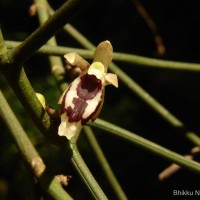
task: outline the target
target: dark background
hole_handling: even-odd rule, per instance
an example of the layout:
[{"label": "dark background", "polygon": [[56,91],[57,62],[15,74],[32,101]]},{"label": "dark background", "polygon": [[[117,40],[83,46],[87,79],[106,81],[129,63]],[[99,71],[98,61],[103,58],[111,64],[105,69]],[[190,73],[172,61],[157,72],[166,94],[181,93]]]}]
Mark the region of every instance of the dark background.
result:
[{"label": "dark background", "polygon": [[[166,48],[166,52],[161,58],[157,54],[153,34],[143,19],[138,13],[130,0],[102,0],[94,3],[71,22],[78,30],[96,45],[104,40],[110,40],[115,51],[130,53],[150,57],[177,61],[200,62],[200,33],[199,29],[200,19],[200,3],[196,1],[164,1],[154,0],[141,2],[155,22]],[[158,182],[157,175],[170,163],[135,146],[112,136],[95,128],[95,132],[112,168],[125,191],[129,199],[135,199],[140,200],[149,198],[157,200],[177,199],[172,194],[174,190],[199,190],[199,176],[186,170],[181,170],[166,181]],[[200,77],[198,73],[170,70],[151,69],[139,66],[135,66],[122,63],[116,63],[127,73],[176,116],[191,130],[199,133],[200,109],[199,103],[200,99]],[[182,154],[187,154],[193,146],[145,104],[120,81],[119,88],[107,87],[105,103],[100,117],[121,126],[170,149]],[[12,107],[32,141],[53,173],[57,174],[61,173],[72,175],[72,179],[66,189],[76,199],[87,200],[91,198],[86,189],[72,168],[66,161],[66,157],[60,149],[52,145],[40,135],[19,103],[11,90],[2,76],[0,76],[0,85]],[[0,184],[8,188],[7,198],[0,194],[0,198],[5,199],[30,199],[32,178],[28,175],[18,154],[5,126],[0,121]],[[25,0],[18,1],[0,0],[0,25],[5,39],[21,41],[25,38],[39,26],[37,17],[30,17],[28,11],[31,1]],[[26,72],[35,90],[44,94],[50,104],[56,107],[56,103],[59,96],[54,80],[50,73],[47,58],[34,55],[25,65]],[[101,185],[110,199],[115,198],[99,167],[86,139],[83,133],[79,141],[80,150],[90,169]],[[58,31],[57,38],[59,44],[74,47],[80,47],[73,39],[62,31]],[[52,1],[51,5],[56,9],[65,1]]]}]

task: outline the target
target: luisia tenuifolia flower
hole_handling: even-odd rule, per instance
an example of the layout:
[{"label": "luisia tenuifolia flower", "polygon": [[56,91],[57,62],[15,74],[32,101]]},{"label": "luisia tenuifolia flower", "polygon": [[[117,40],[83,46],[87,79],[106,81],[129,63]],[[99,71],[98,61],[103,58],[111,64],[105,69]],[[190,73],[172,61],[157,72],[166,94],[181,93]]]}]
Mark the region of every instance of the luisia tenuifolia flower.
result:
[{"label": "luisia tenuifolia flower", "polygon": [[111,73],[107,73],[107,69],[112,59],[113,50],[110,41],[104,41],[99,44],[96,49],[94,53],[94,59],[91,65],[76,53],[71,53],[64,55],[68,64],[74,66],[78,66],[83,73],[70,84],[61,97],[58,103],[62,104],[60,113],[61,119],[61,123],[58,129],[58,134],[61,136],[66,136],[69,140],[75,136],[80,130],[82,126],[86,124],[89,120],[94,121],[98,116],[101,110],[103,104],[104,98],[104,89],[106,85],[111,84],[118,88],[118,83],[117,76]]}]

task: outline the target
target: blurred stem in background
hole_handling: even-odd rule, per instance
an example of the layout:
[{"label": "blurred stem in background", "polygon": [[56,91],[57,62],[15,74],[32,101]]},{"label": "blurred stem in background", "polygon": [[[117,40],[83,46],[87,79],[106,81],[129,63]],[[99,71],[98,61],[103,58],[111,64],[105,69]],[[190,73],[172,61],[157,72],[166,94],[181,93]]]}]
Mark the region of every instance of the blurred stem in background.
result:
[{"label": "blurred stem in background", "polygon": [[48,173],[45,165],[42,159],[37,152],[27,136],[25,132],[18,121],[8,104],[2,92],[0,90],[0,115],[4,122],[7,126],[9,130],[9,132],[13,138],[16,145],[20,153],[25,164],[28,168],[34,175],[45,192],[47,192],[53,199],[58,200],[72,200],[72,199],[67,192],[63,189],[61,185],[56,178]]}]

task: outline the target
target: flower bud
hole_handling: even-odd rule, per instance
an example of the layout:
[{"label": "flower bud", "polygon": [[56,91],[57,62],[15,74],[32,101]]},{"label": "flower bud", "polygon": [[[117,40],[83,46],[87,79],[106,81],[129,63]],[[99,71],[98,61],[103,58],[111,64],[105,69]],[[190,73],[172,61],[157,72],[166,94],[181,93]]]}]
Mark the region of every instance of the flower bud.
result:
[{"label": "flower bud", "polygon": [[46,106],[45,97],[41,94],[39,93],[35,93],[38,99],[39,100],[43,107],[44,109]]}]

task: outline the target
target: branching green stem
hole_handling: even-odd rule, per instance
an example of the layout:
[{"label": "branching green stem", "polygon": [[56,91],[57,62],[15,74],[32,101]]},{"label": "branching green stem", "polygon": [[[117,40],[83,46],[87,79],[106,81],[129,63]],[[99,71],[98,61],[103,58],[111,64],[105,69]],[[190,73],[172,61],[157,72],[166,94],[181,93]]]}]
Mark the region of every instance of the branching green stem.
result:
[{"label": "branching green stem", "polygon": [[[55,46],[51,44],[52,45],[44,45],[34,53],[38,53],[47,55],[62,56],[67,53],[75,52],[83,57],[87,59],[93,59],[93,57],[94,51],[82,49],[74,48],[69,47]],[[21,42],[11,41],[5,41],[5,43],[8,49],[12,49],[17,47],[17,46],[21,44]]]},{"label": "branching green stem", "polygon": [[112,188],[115,193],[116,197],[120,200],[124,200],[128,199],[125,194],[118,181],[113,173],[113,172],[104,154],[100,147],[98,142],[94,135],[93,131],[92,131],[91,127],[87,126],[86,126],[82,129],[84,129],[86,136],[87,137],[89,142],[92,147],[92,149],[96,156],[98,163],[99,161],[100,167],[101,167],[109,182]]},{"label": "branching green stem", "polygon": [[99,119],[98,119],[94,122],[89,124],[93,126],[97,127],[108,132],[112,134],[128,141],[141,148],[157,155],[166,159],[170,161],[178,164],[181,166],[194,172],[200,174],[200,163],[196,162],[197,161],[190,160],[181,155],[174,152],[161,146],[142,137],[134,133],[117,126],[106,121]]},{"label": "branching green stem", "polygon": [[0,33],[0,41],[1,47],[5,50],[2,52],[0,48],[0,52],[4,53],[1,56],[0,64],[2,68],[2,71],[7,79],[10,85],[19,99],[26,110],[30,115],[37,126],[40,130],[43,135],[54,143],[59,145],[63,144],[64,146],[65,142],[62,138],[58,136],[57,131],[58,124],[53,122],[43,108],[41,104],[36,96],[34,91],[27,77],[23,68],[22,68],[18,65],[14,63],[10,63],[9,57],[7,55],[7,51],[1,32]]},{"label": "branching green stem", "polygon": [[35,123],[42,133],[42,134],[55,143],[60,145],[64,142],[57,134],[57,123],[51,120],[49,116],[45,111],[35,94],[35,93],[25,73],[23,68],[18,70],[13,70],[13,72],[9,71],[4,71],[4,73],[10,85],[19,99],[22,103],[27,112],[29,113]]},{"label": "branching green stem", "polygon": [[[184,62],[170,61],[158,59],[149,58],[141,56],[130,54],[117,52],[113,52],[113,61],[118,61],[120,62],[133,64],[137,66],[142,66],[152,68],[164,69],[171,70],[178,70],[194,72],[200,72],[200,64],[198,63],[190,63]],[[50,55],[61,56],[67,53],[71,52],[75,52],[77,53],[86,59],[93,59],[93,50],[87,50],[76,48],[57,46],[53,49],[52,46],[47,45],[43,45],[36,53],[38,53]],[[5,41],[7,48],[14,48],[20,44],[20,42],[10,41]],[[70,26],[69,25],[69,24],[65,26],[66,27]]]},{"label": "branching green stem", "polygon": [[78,150],[76,143],[72,143],[74,142],[70,143],[70,147],[72,151],[72,158],[71,158],[73,165],[74,166],[89,190],[92,195],[94,199],[99,200],[106,200],[108,199],[93,176],[92,175],[90,171],[82,158]]},{"label": "branching green stem", "polygon": [[200,140],[199,136],[195,133],[186,129],[183,123],[178,119],[168,110],[161,104],[155,99],[147,92],[137,83],[119,68],[114,64],[111,64],[110,67],[111,70],[118,75],[118,76],[121,80],[123,82],[139,97],[150,107],[156,112],[166,121],[179,132],[182,134],[189,140],[193,143],[198,146],[200,146]]},{"label": "branching green stem", "polygon": [[200,72],[200,64],[198,63],[191,63],[185,62],[171,61],[158,59],[150,58],[142,56],[135,55],[131,54],[119,53],[117,52],[113,54],[113,60],[116,61],[121,61],[119,62],[134,64],[134,65],[147,67],[154,68],[172,70],[179,70],[195,72]]},{"label": "branching green stem", "polygon": [[1,117],[7,126],[9,130],[24,161],[29,168],[38,180],[41,186],[53,199],[58,200],[72,200],[72,199],[69,195],[69,194],[64,191],[60,183],[58,182],[56,178],[48,174],[47,170],[45,169],[46,167],[41,158],[30,141],[25,132],[18,121],[8,104],[2,92],[0,90],[0,113]]}]

